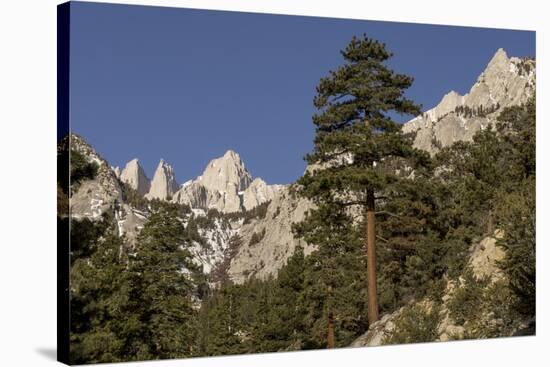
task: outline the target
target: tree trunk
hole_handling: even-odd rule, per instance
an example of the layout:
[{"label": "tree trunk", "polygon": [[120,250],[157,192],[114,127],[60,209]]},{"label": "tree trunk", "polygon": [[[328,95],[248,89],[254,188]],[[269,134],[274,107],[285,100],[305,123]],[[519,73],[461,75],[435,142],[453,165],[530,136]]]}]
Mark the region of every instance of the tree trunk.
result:
[{"label": "tree trunk", "polygon": [[336,342],[334,338],[334,315],[332,312],[332,288],[330,285],[328,288],[328,295],[329,297],[327,307],[328,305],[328,319],[327,340],[327,348],[334,348]]},{"label": "tree trunk", "polygon": [[492,236],[494,233],[494,223],[492,210],[489,210],[487,222],[487,234],[488,236]]},{"label": "tree trunk", "polygon": [[375,199],[373,190],[367,190],[367,267],[368,316],[369,326],[379,319],[378,318],[377,287],[376,284],[376,259],[375,236]]},{"label": "tree trunk", "polygon": [[335,346],[334,324],[334,321],[332,312],[329,312],[328,319],[328,327],[327,344],[327,348],[334,348]]}]

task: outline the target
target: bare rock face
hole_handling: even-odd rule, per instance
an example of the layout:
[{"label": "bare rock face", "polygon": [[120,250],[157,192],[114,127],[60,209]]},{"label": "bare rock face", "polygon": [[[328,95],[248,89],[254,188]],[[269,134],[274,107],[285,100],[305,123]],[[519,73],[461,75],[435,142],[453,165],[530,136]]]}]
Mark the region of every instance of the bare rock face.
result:
[{"label": "bare rock face", "polygon": [[490,106],[498,102],[500,103],[501,107],[505,107],[522,104],[531,96],[534,91],[535,83],[535,61],[528,59],[522,59],[515,57],[508,58],[506,52],[501,48],[496,53],[491,60],[485,70],[479,77],[477,81],[465,97],[465,104],[471,106]]},{"label": "bare rock face", "polygon": [[379,346],[383,344],[384,338],[390,335],[395,328],[395,322],[402,312],[403,308],[393,313],[384,315],[381,319],[371,325],[368,332],[362,335],[355,340],[350,346],[352,347]]},{"label": "bare rock face", "polygon": [[137,158],[128,162],[125,167],[120,174],[120,180],[126,183],[135,190],[141,195],[144,196],[149,192],[151,185],[150,181],[147,177]]},{"label": "bare rock face", "polygon": [[292,224],[303,220],[306,212],[312,207],[311,202],[295,197],[290,193],[289,188],[285,187],[277,192],[268,207],[264,218],[253,220],[241,227],[238,233],[242,243],[236,254],[231,261],[228,273],[229,277],[236,283],[242,283],[252,277],[264,279],[270,275],[276,276],[277,272],[294,252],[296,246],[301,245],[306,255],[310,254],[315,248],[294,237],[292,231]]},{"label": "bare rock face", "polygon": [[215,191],[231,193],[235,192],[235,194],[246,189],[252,183],[252,178],[250,174],[247,170],[239,154],[229,149],[222,157],[212,160],[208,165],[201,176],[197,180],[211,191]]},{"label": "bare rock face", "polygon": [[240,211],[242,209],[241,200],[241,195],[237,192],[232,190],[226,191],[209,190],[207,187],[196,181],[192,181],[183,185],[179,191],[174,196],[173,201],[178,203],[187,204],[193,208],[206,209],[215,209],[221,212],[228,213]]},{"label": "bare rock face", "polygon": [[229,150],[222,157],[212,160],[205,169],[202,175],[191,181],[184,183],[174,196],[173,201],[189,205],[193,208],[212,209],[227,213],[250,209],[273,198],[275,193],[283,186],[279,185],[268,185],[262,180],[257,178],[253,181],[240,156],[236,152]]},{"label": "bare rock face", "polygon": [[[386,314],[370,326],[368,331],[356,339],[350,346],[353,347],[365,347],[380,346],[386,344],[386,340],[396,331],[396,323],[398,323],[400,318],[407,307],[416,305],[413,303],[402,307],[390,314]],[[438,337],[436,341],[447,341],[454,337],[459,337],[463,335],[466,329],[462,326],[454,325],[453,321],[449,316],[448,311],[444,303],[440,311],[440,322],[437,329]],[[415,304],[419,306],[426,312],[431,312],[434,302],[424,299]]]},{"label": "bare rock face", "polygon": [[117,178],[120,179],[121,172],[119,167],[118,166],[116,167],[111,167]]},{"label": "bare rock face", "polygon": [[496,230],[494,236],[490,237],[486,237],[478,243],[474,244],[471,250],[468,264],[470,265],[474,274],[477,278],[490,277],[491,281],[494,282],[504,278],[504,274],[497,264],[505,258],[505,252],[503,248],[497,245],[497,240],[502,238],[503,234],[501,230]]},{"label": "bare rock face", "polygon": [[416,132],[414,146],[434,154],[442,147],[450,145],[457,141],[471,141],[475,133],[492,125],[496,124],[496,118],[503,108],[524,103],[535,93],[535,61],[530,59],[522,59],[515,57],[509,58],[503,49],[499,49],[493,57],[483,72],[467,94],[462,96],[454,91],[448,92],[437,106],[408,122],[403,125],[403,132]]},{"label": "bare rock face", "polygon": [[118,233],[120,236],[124,235],[127,242],[131,247],[135,246],[137,239],[139,233],[148,219],[149,213],[145,213],[138,210],[123,202],[115,212],[115,218],[118,229]]},{"label": "bare rock face", "polygon": [[240,211],[242,206],[242,192],[252,183],[252,178],[238,154],[232,150],[228,150],[222,157],[212,160],[205,169],[202,175],[195,180],[184,183],[181,188],[174,196],[174,201],[180,203],[189,204],[192,208],[211,209],[216,209],[222,212],[233,212]]},{"label": "bare rock face", "polygon": [[99,166],[97,176],[92,180],[85,180],[79,185],[78,189],[70,198],[70,215],[75,218],[99,219],[105,211],[113,209],[122,202],[122,191],[116,175],[107,162],[87,143],[79,136],[75,134],[69,135],[70,143],[70,149],[75,150],[82,154],[90,163],[94,162]]},{"label": "bare rock face", "polygon": [[250,186],[244,191],[243,196],[243,206],[245,210],[249,210],[265,202],[272,200],[278,192],[285,187],[282,185],[267,185],[267,183],[260,178],[255,178],[252,182]]},{"label": "bare rock face", "polygon": [[95,162],[99,167],[97,176],[92,180],[86,180],[81,183],[78,189],[70,198],[70,208],[71,217],[75,219],[80,219],[85,218],[93,220],[98,220],[102,218],[102,214],[107,212],[112,213],[120,236],[124,235],[129,245],[134,246],[139,232],[147,219],[147,214],[139,211],[127,204],[123,200],[122,189],[115,170],[87,143],[82,138],[75,134],[70,134],[70,148],[79,152],[90,162]]},{"label": "bare rock face", "polygon": [[208,190],[203,186],[193,181],[188,181],[182,185],[180,189],[175,193],[172,200],[177,203],[183,204],[187,204],[193,208],[202,209],[208,208],[209,204],[210,196]]},{"label": "bare rock face", "polygon": [[165,200],[170,197],[174,195],[178,189],[173,168],[169,165],[162,159],[161,159],[158,166],[156,170],[152,181],[149,192],[145,196],[146,198],[151,199],[158,199]]}]

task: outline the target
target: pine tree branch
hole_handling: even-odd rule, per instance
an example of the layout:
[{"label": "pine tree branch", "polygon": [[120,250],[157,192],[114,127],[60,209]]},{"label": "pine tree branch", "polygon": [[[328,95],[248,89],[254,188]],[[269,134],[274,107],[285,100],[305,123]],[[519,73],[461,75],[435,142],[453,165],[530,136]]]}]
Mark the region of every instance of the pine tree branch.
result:
[{"label": "pine tree branch", "polygon": [[399,218],[402,217],[398,215],[387,211],[379,211],[374,213],[377,214],[375,215],[382,214],[387,215]]},{"label": "pine tree branch", "polygon": [[353,96],[349,93],[343,93],[339,94],[339,95],[332,98],[332,103],[336,102],[346,97],[350,97]]},{"label": "pine tree branch", "polygon": [[353,201],[349,202],[341,203],[341,205],[346,207],[348,206],[361,205],[365,205],[367,204],[363,201]]}]

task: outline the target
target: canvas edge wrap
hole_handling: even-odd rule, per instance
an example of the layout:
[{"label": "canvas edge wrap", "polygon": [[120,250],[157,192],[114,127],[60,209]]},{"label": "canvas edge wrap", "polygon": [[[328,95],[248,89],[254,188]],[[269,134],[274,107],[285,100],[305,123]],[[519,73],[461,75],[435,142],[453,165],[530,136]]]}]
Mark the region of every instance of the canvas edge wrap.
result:
[{"label": "canvas edge wrap", "polygon": [[[70,303],[69,284],[70,250],[69,221],[60,220],[58,215],[57,224],[57,360],[62,363],[69,364],[70,344]],[[70,33],[70,2],[57,5],[57,137],[58,143],[69,134],[70,106]],[[58,159],[57,172],[57,180],[68,180],[68,164],[60,164]],[[58,201],[58,214],[60,209]]]}]

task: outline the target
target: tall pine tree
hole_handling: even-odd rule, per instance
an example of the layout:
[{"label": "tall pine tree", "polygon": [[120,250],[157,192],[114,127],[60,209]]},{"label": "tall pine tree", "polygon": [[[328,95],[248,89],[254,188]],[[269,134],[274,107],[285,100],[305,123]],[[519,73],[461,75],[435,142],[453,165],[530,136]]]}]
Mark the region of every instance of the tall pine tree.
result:
[{"label": "tall pine tree", "polygon": [[[305,157],[312,168],[299,181],[302,187],[301,194],[317,203],[318,211],[345,208],[349,211],[360,212],[366,220],[366,230],[363,235],[367,250],[368,296],[368,323],[374,323],[378,318],[376,282],[375,211],[377,198],[375,194],[383,191],[401,179],[395,171],[384,169],[384,162],[404,159],[411,168],[427,160],[427,156],[412,147],[412,136],[403,134],[400,125],[391,119],[394,114],[420,115],[420,107],[404,96],[404,91],[412,85],[413,79],[406,75],[395,73],[385,64],[392,56],[384,44],[364,36],[359,38],[354,37],[341,53],[345,61],[343,65],[320,80],[314,104],[318,111],[313,117],[316,130],[313,152]],[[329,244],[317,243],[321,247]]]}]

